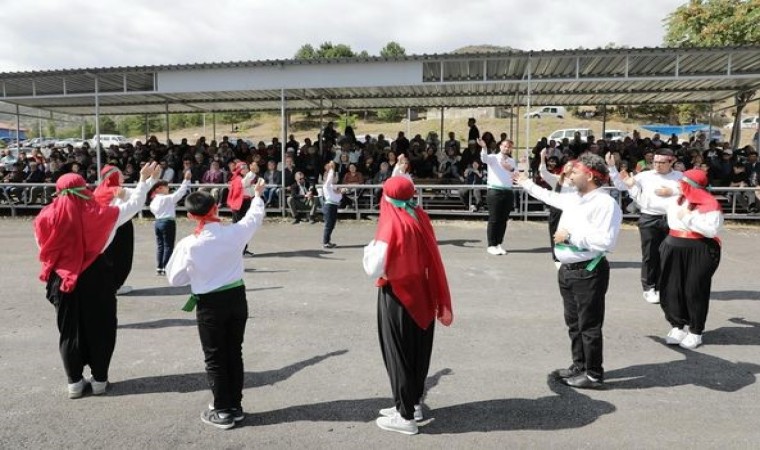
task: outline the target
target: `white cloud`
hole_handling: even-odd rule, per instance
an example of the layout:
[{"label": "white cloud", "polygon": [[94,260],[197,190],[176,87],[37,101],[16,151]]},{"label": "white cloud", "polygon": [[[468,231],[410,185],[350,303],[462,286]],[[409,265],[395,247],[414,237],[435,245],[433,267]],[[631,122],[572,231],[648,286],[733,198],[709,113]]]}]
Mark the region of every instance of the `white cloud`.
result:
[{"label": "white cloud", "polygon": [[468,45],[487,44],[534,50],[602,47],[611,42],[634,47],[660,46],[664,34],[662,20],[684,0],[640,0],[634,4],[612,0],[586,0],[582,2],[562,0],[473,0],[466,2],[459,0],[385,0],[380,2],[283,0],[272,2],[233,0],[188,0],[170,3],[152,0],[99,0],[28,0],[24,2],[7,2],[0,14],[3,34],[0,38],[0,72],[73,68],[127,66],[292,58],[300,46],[306,43],[316,46],[325,41],[350,45],[356,51],[366,50],[375,55],[388,41],[395,40],[406,48],[408,54],[443,53]]}]

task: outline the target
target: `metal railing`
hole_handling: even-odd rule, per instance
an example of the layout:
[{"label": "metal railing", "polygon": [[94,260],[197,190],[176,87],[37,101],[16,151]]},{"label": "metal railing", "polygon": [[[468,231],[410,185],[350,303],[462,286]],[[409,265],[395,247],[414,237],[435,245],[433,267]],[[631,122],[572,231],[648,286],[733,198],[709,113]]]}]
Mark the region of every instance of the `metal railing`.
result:
[{"label": "metal railing", "polygon": [[[486,193],[487,185],[437,184],[416,184],[416,201],[432,216],[465,216],[480,217],[487,216]],[[10,209],[11,215],[16,216],[19,211],[40,209],[52,201],[55,190],[54,183],[0,183],[0,209]],[[727,219],[742,220],[760,220],[760,214],[749,211],[749,205],[756,202],[756,206],[760,207],[760,188],[712,188],[711,191],[723,205],[724,215]],[[341,206],[339,213],[346,215],[353,215],[358,219],[368,215],[375,215],[379,213],[378,202],[382,185],[371,184],[335,186],[346,189],[344,196],[348,198],[346,204]],[[548,217],[548,208],[541,202],[533,198],[519,187],[515,187],[515,208],[510,217],[526,219]],[[200,189],[213,191],[223,213],[230,211],[224,204],[228,188],[228,184],[191,184],[190,192]],[[639,213],[627,211],[624,207],[628,200],[627,193],[611,188],[604,188],[609,190],[623,210],[625,219],[637,218]],[[268,188],[277,189],[278,199],[278,207],[267,207],[267,213],[278,213],[285,217],[289,212],[286,202],[281,193],[282,186],[268,185]],[[474,211],[470,208],[476,198],[475,191],[480,191],[483,206]],[[147,203],[139,214],[150,213]],[[177,211],[186,211],[181,202],[177,207]],[[171,184],[170,187],[176,188],[180,184]],[[135,185],[124,185],[129,188]]]}]

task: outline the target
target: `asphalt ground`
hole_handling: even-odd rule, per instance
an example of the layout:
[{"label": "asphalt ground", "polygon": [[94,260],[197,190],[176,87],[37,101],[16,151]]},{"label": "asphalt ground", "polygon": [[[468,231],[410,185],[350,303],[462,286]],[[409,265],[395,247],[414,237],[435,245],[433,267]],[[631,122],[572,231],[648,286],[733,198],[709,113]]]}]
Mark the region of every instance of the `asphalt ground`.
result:
[{"label": "asphalt ground", "polygon": [[[361,269],[362,247],[374,236],[373,221],[340,220],[334,234],[335,249],[321,249],[322,224],[296,224],[269,218],[251,242],[256,256],[245,260],[250,315],[243,349],[245,362],[244,421],[227,432],[202,424],[198,416],[210,399],[194,315],[180,310],[190,290],[172,287],[155,275],[153,223],[136,219],[135,265],[128,281],[136,290],[118,299],[119,326],[108,395],[70,400],[66,394],[66,379],[58,352],[54,308],[45,300],[29,218],[0,219],[0,374],[0,448],[464,448],[757,448],[760,444],[760,388],[755,381],[760,370],[760,281],[758,267],[758,227],[731,227],[723,233],[723,259],[714,280],[704,345],[694,352],[667,346],[660,339],[670,330],[659,307],[643,302],[639,282],[640,254],[637,229],[630,224],[623,227],[616,251],[609,256],[612,268],[604,330],[607,391],[576,391],[546,378],[549,371],[570,365],[569,344],[544,222],[511,221],[506,235],[507,256],[492,256],[485,253],[485,222],[434,222],[452,291],[455,319],[452,327],[437,327],[424,411],[426,419],[416,437],[381,431],[374,423],[378,410],[393,404],[376,334],[376,289]],[[194,224],[179,220],[178,238],[190,233]]]}]

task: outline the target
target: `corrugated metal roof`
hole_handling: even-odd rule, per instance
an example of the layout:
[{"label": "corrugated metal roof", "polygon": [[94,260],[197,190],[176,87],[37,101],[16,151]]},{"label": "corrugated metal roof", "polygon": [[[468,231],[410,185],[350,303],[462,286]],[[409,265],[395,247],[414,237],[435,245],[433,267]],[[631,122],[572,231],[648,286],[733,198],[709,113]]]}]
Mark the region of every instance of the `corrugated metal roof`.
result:
[{"label": "corrugated metal roof", "polygon": [[[760,46],[674,49],[664,48],[614,49],[460,54],[416,55],[393,58],[374,57],[309,60],[273,60],[0,73],[0,101],[60,113],[79,115],[93,115],[96,80],[101,113],[108,114],[164,113],[167,109],[171,112],[255,110],[280,110],[280,89],[249,87],[244,89],[168,90],[157,81],[164,74],[181,74],[192,80],[196,72],[258,73],[275,70],[291,73],[305,66],[313,66],[309,71],[324,77],[326,87],[304,88],[296,81],[291,85],[283,85],[289,109],[309,110],[318,109],[320,99],[324,99],[328,107],[350,109],[401,107],[464,107],[526,104],[529,94],[531,105],[572,105],[674,103],[703,103],[721,101],[739,91],[760,88]],[[363,86],[360,79],[347,84],[331,81],[329,69],[342,65],[348,70],[358,64],[372,64],[380,70],[393,70],[401,63],[417,72],[417,83],[386,87],[381,81]]]}]

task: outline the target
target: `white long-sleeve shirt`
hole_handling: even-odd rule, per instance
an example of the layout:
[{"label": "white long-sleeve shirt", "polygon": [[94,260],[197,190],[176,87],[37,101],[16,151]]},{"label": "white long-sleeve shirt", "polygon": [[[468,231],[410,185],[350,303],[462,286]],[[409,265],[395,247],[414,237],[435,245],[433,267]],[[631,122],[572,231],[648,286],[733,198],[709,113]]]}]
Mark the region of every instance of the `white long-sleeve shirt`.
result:
[{"label": "white long-sleeve shirt", "polygon": [[138,182],[135,189],[124,188],[125,194],[128,197],[124,200],[118,197],[114,197],[110,205],[119,208],[119,213],[116,224],[111,231],[108,239],[103,249],[104,252],[114,239],[117,229],[130,220],[140,211],[145,203],[146,197],[148,192],[155,182],[154,178],[150,178],[143,182]]},{"label": "white long-sleeve shirt", "polygon": [[[554,190],[556,189],[556,186],[559,181],[560,176],[552,173],[548,170],[545,163],[541,163],[539,167],[539,172],[542,179]],[[577,191],[575,187],[570,183],[568,177],[565,177],[559,192],[564,193],[572,193]]]},{"label": "white long-sleeve shirt", "polygon": [[[487,178],[488,187],[499,189],[507,189],[513,187],[513,171],[516,169],[517,165],[514,159],[501,153],[493,154],[489,154],[486,148],[481,148],[480,158],[482,162],[486,164],[488,173]],[[508,171],[501,163],[505,163],[512,167],[512,171]]]},{"label": "white long-sleeve shirt", "polygon": [[363,267],[367,275],[373,279],[381,278],[385,276],[384,269],[388,245],[388,242],[372,240],[368,245],[364,247],[363,260]]},{"label": "white long-sleeve shirt", "polygon": [[678,213],[681,209],[688,210],[688,201],[684,200],[683,204],[679,205],[676,201],[671,201],[667,211],[667,217],[668,225],[671,230],[696,232],[708,238],[716,237],[722,227],[723,221],[723,214],[719,211],[711,211],[707,213],[702,213],[695,209],[686,213],[683,218],[678,219]]},{"label": "white long-sleeve shirt", "polygon": [[339,205],[342,199],[342,195],[335,187],[334,183],[335,179],[335,175],[334,170],[330,169],[327,174],[324,180],[323,189],[323,195],[326,203],[337,205]]},{"label": "white long-sleeve shirt", "polygon": [[618,205],[612,197],[602,189],[597,189],[584,195],[577,193],[557,193],[540,187],[528,179],[521,185],[530,195],[550,205],[563,211],[559,224],[557,229],[565,229],[570,233],[569,246],[556,246],[555,251],[558,260],[563,263],[572,263],[586,261],[613,250],[616,243],[622,221],[622,213]]},{"label": "white long-sleeve shirt", "polygon": [[254,184],[257,180],[257,175],[250,171],[241,179],[244,197],[254,197],[255,193]]},{"label": "white long-sleeve shirt", "polygon": [[157,194],[152,200],[149,206],[151,212],[153,213],[156,220],[169,219],[175,219],[176,215],[176,203],[182,199],[188,190],[190,185],[190,180],[184,180],[179,188],[173,194]]},{"label": "white long-sleeve shirt", "polygon": [[[653,170],[649,170],[634,175],[635,185],[629,188],[620,177],[619,173],[616,168],[610,166],[610,176],[616,188],[621,191],[628,191],[631,197],[640,209],[642,213],[650,215],[665,215],[669,206],[680,193],[679,182],[683,175],[681,171],[671,171],[666,174],[660,174]],[[656,194],[655,190],[665,187],[670,189],[674,193],[668,197],[663,197]]]},{"label": "white long-sleeve shirt", "polygon": [[255,197],[245,216],[236,224],[224,225],[214,222],[206,224],[202,232],[197,236],[193,234],[179,241],[166,267],[167,279],[172,286],[191,285],[192,293],[203,294],[242,279],[244,271],[242,253],[245,246],[263,222],[265,215],[265,206],[261,197]]}]

